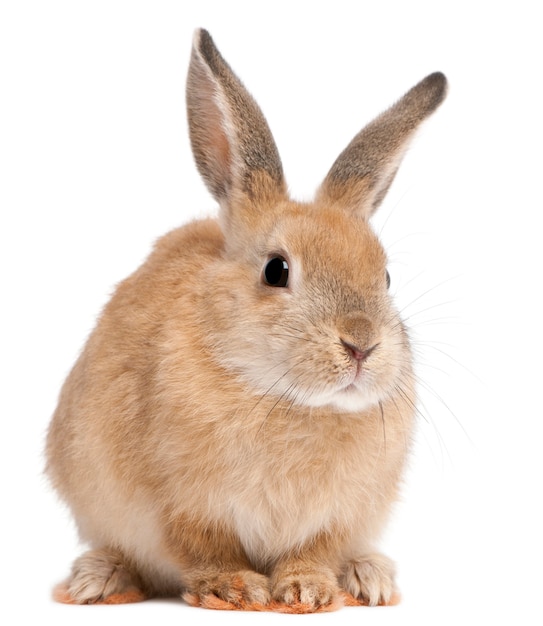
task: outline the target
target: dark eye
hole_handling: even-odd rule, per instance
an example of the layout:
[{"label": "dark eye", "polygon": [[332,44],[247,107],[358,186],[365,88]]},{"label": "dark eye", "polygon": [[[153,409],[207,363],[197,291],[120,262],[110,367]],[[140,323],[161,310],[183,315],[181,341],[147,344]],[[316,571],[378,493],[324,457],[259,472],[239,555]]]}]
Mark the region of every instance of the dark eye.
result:
[{"label": "dark eye", "polygon": [[267,285],[275,287],[286,287],[288,283],[289,269],[287,261],[281,256],[275,256],[268,261],[264,270],[264,279]]},{"label": "dark eye", "polygon": [[387,269],[386,271],[386,281],[387,289],[390,288],[391,280],[390,275]]}]

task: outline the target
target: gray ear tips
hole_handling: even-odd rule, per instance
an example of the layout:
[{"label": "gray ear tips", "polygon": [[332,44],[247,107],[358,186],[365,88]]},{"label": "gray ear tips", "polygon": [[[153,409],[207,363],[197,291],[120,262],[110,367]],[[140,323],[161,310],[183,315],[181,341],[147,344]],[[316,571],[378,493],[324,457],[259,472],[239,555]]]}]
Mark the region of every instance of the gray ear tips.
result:
[{"label": "gray ear tips", "polygon": [[443,72],[437,72],[431,73],[428,78],[436,88],[436,90],[440,90],[440,92],[444,97],[446,94],[448,86],[448,82],[447,78]]},{"label": "gray ear tips", "polygon": [[444,73],[439,71],[436,71],[427,76],[423,81],[433,85],[437,88],[442,88],[440,89],[445,90],[448,82],[446,77]]},{"label": "gray ear tips", "polygon": [[211,52],[217,49],[210,34],[206,29],[202,28],[198,28],[194,30],[193,39],[193,48],[204,57],[209,57]]},{"label": "gray ear tips", "polygon": [[202,44],[208,44],[214,42],[210,35],[208,30],[204,28],[196,28],[194,32],[193,40],[195,44],[198,48]]},{"label": "gray ear tips", "polygon": [[197,28],[194,30],[193,37],[193,41],[195,45],[200,43],[201,40],[205,39],[210,40],[211,38],[210,34],[206,29],[202,28]]},{"label": "gray ear tips", "polygon": [[215,44],[213,39],[208,31],[203,28],[199,28],[194,31],[193,40],[193,55],[196,54],[211,71],[215,74],[220,74],[223,70],[226,63],[222,57]]},{"label": "gray ear tips", "polygon": [[428,109],[431,111],[437,108],[443,101],[447,95],[448,87],[448,81],[444,73],[440,72],[434,72],[422,80],[417,87],[422,89],[425,93],[428,100]]}]

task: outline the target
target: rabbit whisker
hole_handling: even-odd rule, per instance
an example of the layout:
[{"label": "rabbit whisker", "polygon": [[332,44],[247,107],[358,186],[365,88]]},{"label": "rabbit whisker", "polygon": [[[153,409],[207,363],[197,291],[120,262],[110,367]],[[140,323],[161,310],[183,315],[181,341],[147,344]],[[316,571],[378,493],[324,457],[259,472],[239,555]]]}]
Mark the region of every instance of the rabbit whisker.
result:
[{"label": "rabbit whisker", "polygon": [[383,433],[383,439],[385,456],[386,456],[387,448],[386,426],[384,411],[383,404],[380,400],[378,404],[380,411],[382,425]]}]

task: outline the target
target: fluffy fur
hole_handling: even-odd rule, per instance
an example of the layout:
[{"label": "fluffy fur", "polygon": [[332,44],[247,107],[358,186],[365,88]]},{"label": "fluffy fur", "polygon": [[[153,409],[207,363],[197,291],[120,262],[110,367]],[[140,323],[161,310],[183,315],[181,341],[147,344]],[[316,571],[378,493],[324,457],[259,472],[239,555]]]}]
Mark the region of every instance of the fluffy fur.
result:
[{"label": "fluffy fur", "polygon": [[[312,204],[297,203],[288,198],[278,151],[261,110],[217,51],[207,31],[195,34],[187,88],[190,135],[197,166],[220,207],[219,220],[195,221],[161,238],[145,263],[118,287],[64,385],[47,438],[47,474],[75,517],[81,537],[92,549],[75,561],[70,577],[57,592],[57,599],[78,603],[115,602],[181,594],[192,604],[217,608],[281,607],[288,611],[313,611],[336,607],[341,597],[372,605],[391,603],[396,596],[393,563],[376,552],[377,542],[395,498],[411,442],[415,399],[409,339],[387,291],[386,255],[367,221],[386,193],[412,132],[443,100],[446,83],[441,73],[429,76],[362,131],[336,160]],[[265,283],[264,267],[277,254],[289,262],[288,284],[280,288]]]}]

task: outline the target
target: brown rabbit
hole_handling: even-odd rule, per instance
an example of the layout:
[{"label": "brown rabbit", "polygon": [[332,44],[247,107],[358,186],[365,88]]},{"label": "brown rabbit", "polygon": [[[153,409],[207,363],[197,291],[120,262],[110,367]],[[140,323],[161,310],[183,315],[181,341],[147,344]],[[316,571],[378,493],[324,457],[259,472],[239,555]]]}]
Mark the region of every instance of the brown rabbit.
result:
[{"label": "brown rabbit", "polygon": [[209,34],[201,29],[195,35],[187,87],[189,129],[196,165],[220,208],[219,219],[197,220],[162,237],[145,263],[118,287],[63,387],[47,438],[47,475],[74,515],[81,538],[92,548],[75,561],[63,598],[76,603],[112,602],[119,598],[183,595],[190,599],[214,598],[245,608],[280,603],[312,611],[331,605],[343,591],[370,605],[390,603],[395,591],[393,564],[375,549],[396,495],[411,443],[415,401],[411,354],[407,332],[388,294],[387,258],[368,221],[390,186],[410,138],[421,123],[444,99],[447,79],[438,72],[427,77],[356,136],[333,165],[311,204],[289,200],[277,148],[259,107],[217,51]]}]

